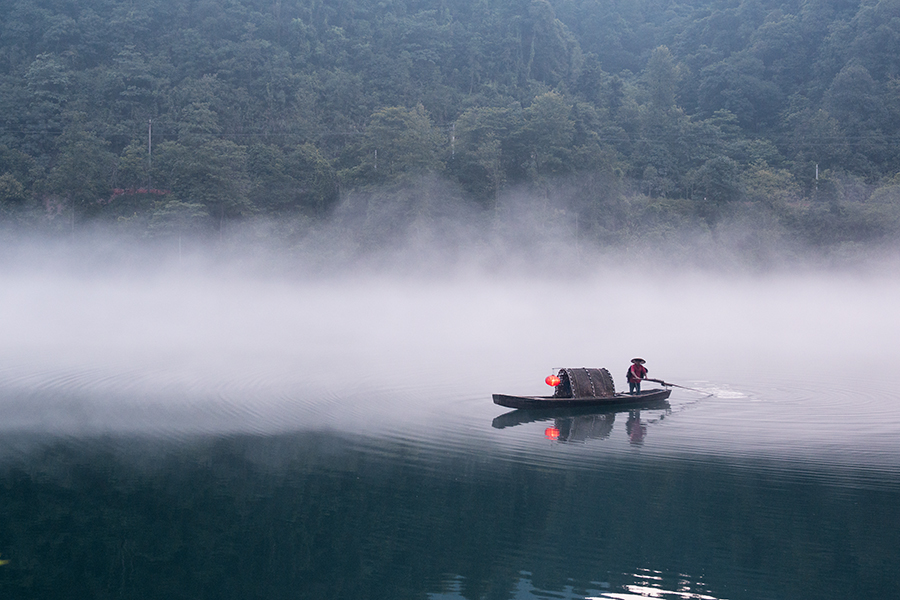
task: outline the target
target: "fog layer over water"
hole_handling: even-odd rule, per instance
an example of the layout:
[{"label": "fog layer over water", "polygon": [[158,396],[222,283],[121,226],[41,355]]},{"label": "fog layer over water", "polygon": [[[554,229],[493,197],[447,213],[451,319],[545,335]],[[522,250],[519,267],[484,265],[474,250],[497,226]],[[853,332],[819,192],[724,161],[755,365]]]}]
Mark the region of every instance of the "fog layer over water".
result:
[{"label": "fog layer over water", "polygon": [[632,355],[647,358],[651,376],[702,390],[704,395],[676,389],[671,400],[686,409],[669,427],[695,428],[698,435],[679,440],[675,448],[746,453],[847,451],[857,446],[877,450],[888,463],[897,463],[900,410],[897,402],[900,277],[785,269],[769,274],[728,274],[656,268],[625,254],[617,257],[551,262],[527,274],[432,268],[429,275],[370,270],[286,277],[181,262],[168,268],[77,270],[38,260],[27,267],[0,270],[0,386],[6,431],[82,434],[134,432],[165,436],[225,432],[274,433],[323,429],[378,435],[415,431],[421,434],[491,436],[490,419],[503,410],[491,404],[491,393],[548,394],[543,378],[561,366],[603,366],[611,370],[619,390],[625,389],[624,372]]},{"label": "fog layer over water", "polygon": [[[439,252],[381,254],[350,267],[311,268],[295,251],[262,256],[233,250],[228,260],[156,246],[138,250],[109,243],[103,251],[66,242],[54,248],[13,247],[0,269],[0,552],[0,590],[11,598],[121,597],[506,599],[583,598],[888,598],[896,586],[900,460],[900,417],[898,356],[900,281],[895,269],[872,263],[854,271],[788,267],[765,272],[699,270],[631,252],[601,255],[547,245],[528,259],[505,261],[499,248],[489,260],[438,262]],[[630,358],[647,358],[650,376],[679,384],[663,407],[572,415],[523,415],[492,404],[491,393],[549,394],[543,378],[561,367],[608,367],[621,391]]]}]

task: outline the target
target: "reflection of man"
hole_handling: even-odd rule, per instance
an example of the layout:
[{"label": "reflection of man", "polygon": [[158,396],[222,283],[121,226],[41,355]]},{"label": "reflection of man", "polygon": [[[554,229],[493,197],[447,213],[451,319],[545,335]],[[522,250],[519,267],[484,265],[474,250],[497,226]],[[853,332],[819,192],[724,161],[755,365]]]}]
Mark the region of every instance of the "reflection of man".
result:
[{"label": "reflection of man", "polygon": [[633,394],[641,392],[641,380],[647,377],[648,370],[643,366],[646,361],[641,358],[634,358],[631,360],[632,364],[627,371],[627,380],[629,384],[629,392]]},{"label": "reflection of man", "polygon": [[632,444],[638,445],[642,444],[647,431],[647,427],[641,421],[639,410],[629,411],[629,416],[626,422],[626,431]]}]

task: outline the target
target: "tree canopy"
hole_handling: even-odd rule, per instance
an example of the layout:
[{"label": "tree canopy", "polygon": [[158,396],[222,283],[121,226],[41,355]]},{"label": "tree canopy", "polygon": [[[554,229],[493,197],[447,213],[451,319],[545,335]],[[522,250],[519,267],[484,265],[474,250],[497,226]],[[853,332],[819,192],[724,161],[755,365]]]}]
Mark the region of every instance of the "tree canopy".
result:
[{"label": "tree canopy", "polygon": [[[836,203],[856,216],[898,210],[888,199],[900,166],[900,0],[776,2],[769,0],[621,1],[515,0],[489,4],[467,0],[342,0],[325,4],[314,0],[149,0],[138,5],[110,0],[0,0],[0,219],[76,227],[88,220],[140,222],[147,231],[178,206],[197,227],[214,230],[252,216],[314,220],[327,217],[344,193],[409,183],[418,176],[437,176],[454,183],[466,201],[490,208],[505,190],[523,186],[545,194],[564,178],[616,180],[617,195],[642,198],[643,206],[678,199],[680,215],[712,223],[734,203],[766,203],[797,228]],[[884,226],[846,228],[834,218],[831,230],[817,229],[817,240],[862,240],[889,236]],[[585,221],[596,220],[609,196],[608,186],[583,188]]]}]

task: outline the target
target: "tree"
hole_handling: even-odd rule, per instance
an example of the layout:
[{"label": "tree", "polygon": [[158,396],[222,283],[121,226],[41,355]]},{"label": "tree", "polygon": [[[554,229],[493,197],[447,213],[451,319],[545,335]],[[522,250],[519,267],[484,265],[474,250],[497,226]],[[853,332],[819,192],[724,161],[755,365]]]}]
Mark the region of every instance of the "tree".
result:
[{"label": "tree", "polygon": [[65,114],[71,95],[71,85],[73,81],[73,75],[62,59],[50,53],[41,53],[28,66],[25,76],[27,104],[16,111],[25,130],[26,150],[50,156],[56,148],[55,138],[66,122]]},{"label": "tree", "polygon": [[4,173],[0,178],[0,214],[10,212],[21,207],[24,203],[26,199],[25,188],[11,173]]},{"label": "tree", "polygon": [[546,0],[532,0],[527,12],[532,22],[529,53],[530,61],[529,77],[553,86],[563,83],[573,85],[583,60],[578,42],[565,25],[557,19],[552,5]]},{"label": "tree", "polygon": [[134,140],[124,149],[118,159],[114,185],[119,188],[132,188],[149,187],[150,181],[148,149],[145,140]]},{"label": "tree", "polygon": [[849,149],[846,145],[839,123],[827,111],[814,109],[801,99],[795,98],[794,103],[800,105],[786,113],[783,122],[785,129],[791,133],[785,146],[789,158],[793,164],[791,170],[797,180],[803,183],[805,189],[810,190],[813,185],[816,171],[840,166],[849,160]]},{"label": "tree", "polygon": [[174,193],[176,199],[187,204],[200,204],[215,221],[217,229],[222,229],[227,219],[249,215],[253,209],[248,197],[250,183],[247,171],[247,155],[244,148],[230,141],[213,138],[198,143],[187,145],[176,142],[166,142],[159,144],[154,154],[154,180]]},{"label": "tree", "polygon": [[802,19],[796,14],[773,14],[753,33],[751,45],[749,49],[750,54],[761,61],[764,67],[767,79],[779,87],[781,93],[795,88],[809,78],[812,65],[817,53],[816,36],[805,30]]},{"label": "tree", "polygon": [[836,75],[828,89],[823,100],[824,108],[844,125],[850,126],[854,129],[876,127],[880,124],[882,109],[878,86],[866,68],[857,64],[852,64],[845,67]]},{"label": "tree", "polygon": [[503,162],[506,158],[503,148],[503,141],[507,139],[511,130],[516,127],[516,117],[512,109],[483,107],[467,109],[457,120],[454,129],[455,142],[452,166],[455,175],[466,190],[476,198],[486,203],[496,202],[502,186],[506,180],[506,173]]},{"label": "tree", "polygon": [[71,217],[73,226],[79,217],[95,214],[99,211],[102,202],[111,196],[111,181],[117,158],[108,150],[109,143],[84,129],[80,123],[75,123],[58,139],[59,152],[56,162],[49,174],[47,186],[50,193],[65,198],[71,211]]},{"label": "tree", "polygon": [[361,163],[355,170],[357,175],[363,174],[372,181],[387,182],[402,180],[440,170],[443,164],[440,158],[441,136],[432,124],[422,104],[413,109],[408,109],[401,107],[388,107],[375,112],[371,117],[367,126],[362,149],[363,154]]},{"label": "tree", "polygon": [[825,94],[823,104],[828,113],[834,117],[838,123],[847,152],[842,167],[851,171],[873,175],[879,174],[881,165],[889,164],[899,153],[889,150],[889,144],[883,134],[883,127],[892,128],[897,127],[885,119],[887,111],[883,103],[879,87],[865,67],[857,64],[850,64],[840,71]]},{"label": "tree", "polygon": [[716,111],[724,109],[736,115],[743,130],[760,130],[774,121],[782,107],[783,96],[778,86],[766,79],[765,67],[763,62],[747,53],[739,53],[703,69],[701,73],[698,94],[698,101],[701,112],[706,115],[710,115]]},{"label": "tree", "polygon": [[263,211],[275,215],[288,215],[294,213],[301,213],[313,216],[323,216],[337,203],[339,191],[336,173],[329,163],[312,144],[302,144],[286,154],[281,148],[271,145],[257,144],[248,149],[248,169],[251,179],[250,199],[254,206]]},{"label": "tree", "polygon": [[896,236],[900,231],[900,178],[895,177],[884,185],[876,189],[864,205],[864,210],[871,220],[877,223],[884,233]]},{"label": "tree", "polygon": [[149,237],[163,237],[173,235],[177,235],[180,239],[183,235],[200,232],[208,222],[209,215],[203,205],[197,202],[182,202],[174,198],[169,200],[155,203],[154,208],[151,213],[147,231]]},{"label": "tree", "polygon": [[789,201],[799,196],[800,189],[794,177],[788,170],[773,168],[765,160],[760,160],[751,164],[746,170],[741,178],[741,184],[745,197],[749,200],[771,204],[781,201]]},{"label": "tree", "polygon": [[325,215],[337,204],[340,194],[339,184],[336,172],[330,163],[313,144],[303,144],[290,151],[286,158],[286,169],[298,186],[294,190],[296,201],[294,207],[306,214],[320,217]]},{"label": "tree", "polygon": [[560,175],[571,171],[570,158],[575,127],[572,117],[572,105],[564,96],[555,92],[548,92],[534,98],[530,106],[524,109],[520,128],[512,135],[512,142],[515,146],[518,171],[515,176],[531,181],[535,181],[550,176]]},{"label": "tree", "polygon": [[740,168],[736,161],[726,157],[715,157],[704,162],[702,166],[694,172],[691,178],[693,182],[695,191],[695,199],[700,200],[704,206],[709,206],[717,209],[726,203],[739,199],[742,193],[741,185]]},{"label": "tree", "polygon": [[647,88],[649,105],[653,110],[663,112],[674,109],[676,105],[676,92],[681,73],[670,50],[665,46],[658,46],[651,54],[644,72],[644,78]]},{"label": "tree", "polygon": [[900,0],[880,0],[876,2],[862,4],[850,24],[856,34],[846,51],[849,51],[847,58],[855,58],[880,80],[900,76],[900,24]]}]

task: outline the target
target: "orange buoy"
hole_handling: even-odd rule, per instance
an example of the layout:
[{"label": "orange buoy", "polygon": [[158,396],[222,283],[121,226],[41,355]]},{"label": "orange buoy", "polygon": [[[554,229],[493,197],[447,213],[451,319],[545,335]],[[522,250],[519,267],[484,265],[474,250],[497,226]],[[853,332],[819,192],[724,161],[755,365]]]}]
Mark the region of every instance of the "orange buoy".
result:
[{"label": "orange buoy", "polygon": [[546,427],[544,434],[547,439],[553,440],[557,440],[560,436],[560,432],[558,428],[552,426],[547,428]]},{"label": "orange buoy", "polygon": [[561,382],[560,378],[554,375],[549,376],[545,378],[545,383],[550,386],[558,386]]}]

